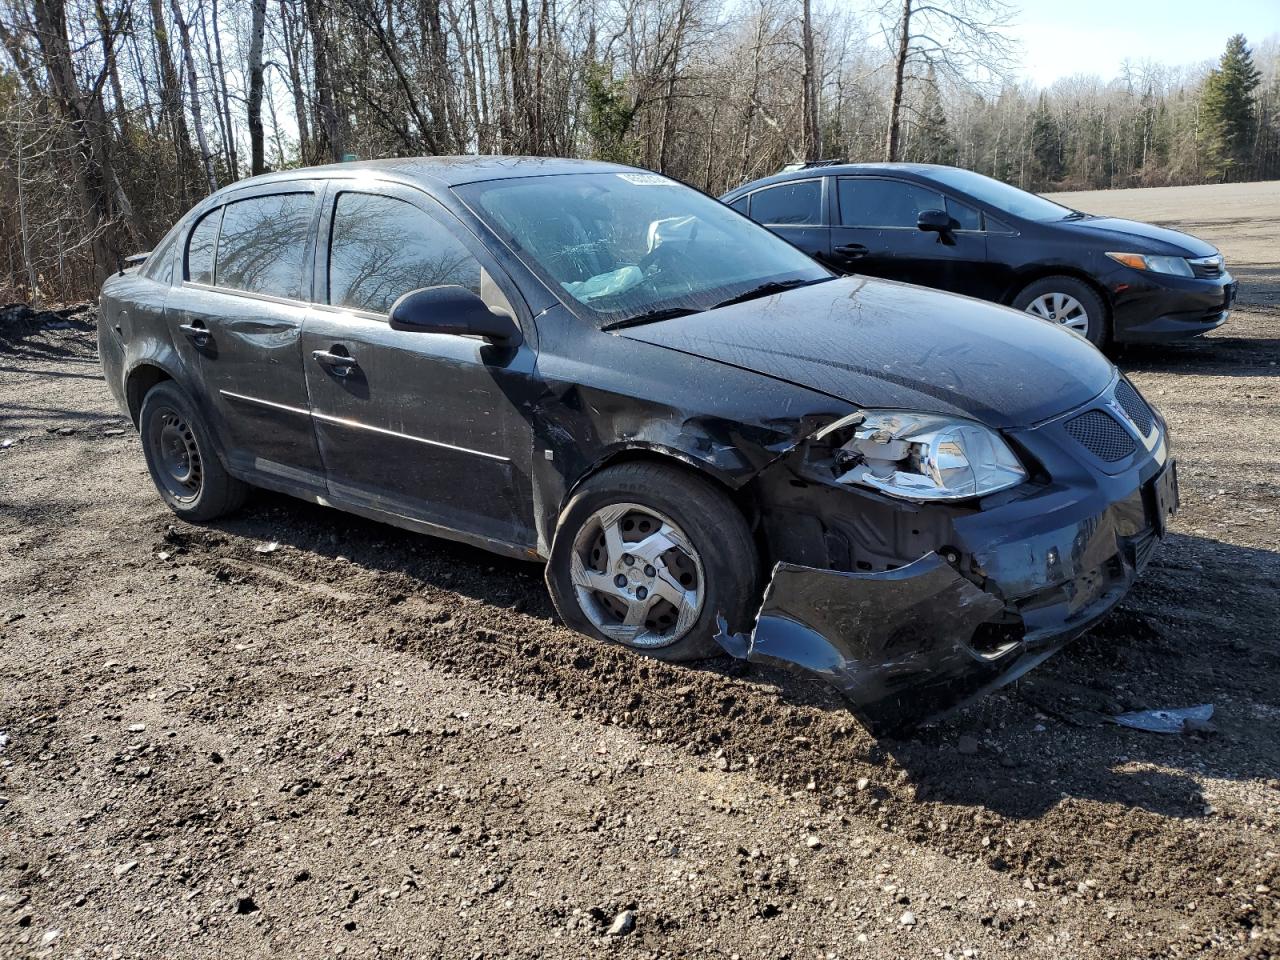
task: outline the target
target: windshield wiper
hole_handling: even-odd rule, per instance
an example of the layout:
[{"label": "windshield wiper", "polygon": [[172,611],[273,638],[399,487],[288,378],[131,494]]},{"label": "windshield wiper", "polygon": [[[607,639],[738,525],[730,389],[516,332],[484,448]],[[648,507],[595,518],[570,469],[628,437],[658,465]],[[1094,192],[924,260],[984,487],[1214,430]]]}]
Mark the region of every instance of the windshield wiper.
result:
[{"label": "windshield wiper", "polygon": [[765,296],[786,291],[797,287],[810,285],[832,279],[828,277],[813,279],[797,279],[781,281],[772,281],[761,284],[744,292],[714,304],[710,309],[732,305]]},{"label": "windshield wiper", "polygon": [[1075,210],[1073,209],[1061,219],[1066,220],[1077,220],[1086,218],[1089,215],[1081,211]]},{"label": "windshield wiper", "polygon": [[702,312],[700,309],[687,307],[670,307],[649,311],[626,318],[610,322],[601,327],[601,331],[610,331],[689,315]]}]

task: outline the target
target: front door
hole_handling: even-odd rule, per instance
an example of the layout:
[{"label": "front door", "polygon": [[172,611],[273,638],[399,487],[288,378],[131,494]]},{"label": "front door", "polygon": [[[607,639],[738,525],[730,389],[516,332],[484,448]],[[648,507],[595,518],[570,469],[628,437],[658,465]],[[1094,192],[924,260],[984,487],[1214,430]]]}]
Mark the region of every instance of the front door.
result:
[{"label": "front door", "polygon": [[314,425],[331,494],[353,504],[507,544],[531,546],[535,543],[530,474],[533,434],[522,400],[527,394],[535,359],[526,317],[526,342],[517,348],[498,348],[477,338],[390,329],[387,317],[392,304],[404,293],[424,287],[457,283],[510,310],[510,300],[492,282],[497,270],[474,237],[436,202],[414,189],[380,184],[361,188],[335,183],[326,200],[320,235],[329,239],[316,254],[317,304],[305,323],[302,347]]},{"label": "front door", "polygon": [[166,301],[165,315],[181,357],[204,385],[199,392],[233,471],[243,476],[256,474],[321,493],[325,482],[308,410],[307,388],[300,352],[300,340],[307,304],[317,202],[315,191],[305,183],[255,189],[203,214],[190,231],[175,269],[182,270]]},{"label": "front door", "polygon": [[[925,185],[879,177],[839,177],[836,192],[837,209],[831,233],[831,263],[839,270],[923,285],[958,293],[980,296],[979,288],[986,273],[986,243],[979,212]],[[920,230],[916,223],[923,210],[946,210],[956,227],[945,241],[939,234]]]}]

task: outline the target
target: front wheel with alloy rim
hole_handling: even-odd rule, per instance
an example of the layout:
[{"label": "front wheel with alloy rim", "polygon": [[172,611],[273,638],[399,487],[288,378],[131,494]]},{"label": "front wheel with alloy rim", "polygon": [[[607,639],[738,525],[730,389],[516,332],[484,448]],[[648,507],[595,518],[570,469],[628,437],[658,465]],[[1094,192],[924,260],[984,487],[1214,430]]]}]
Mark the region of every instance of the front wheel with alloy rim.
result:
[{"label": "front wheel with alloy rim", "polygon": [[603,470],[580,485],[561,515],[546,573],[553,601],[564,622],[576,630],[666,660],[691,660],[712,655],[720,651],[712,638],[719,613],[733,630],[747,629],[758,600],[759,570],[754,543],[741,512],[713,484],[683,468],[647,462],[623,464]]},{"label": "front wheel with alloy rim", "polygon": [[1066,276],[1054,276],[1035,281],[1023,289],[1013,300],[1013,307],[1048,321],[1060,324],[1087,339],[1100,348],[1105,345],[1107,338],[1107,319],[1105,305],[1095,289],[1081,280]]},{"label": "front wheel with alloy rim", "polygon": [[194,405],[182,390],[171,381],[163,381],[152,388],[144,398],[139,417],[139,431],[149,472],[161,497],[176,514],[190,521],[208,521],[241,506],[247,491],[246,485],[226,472],[213,449],[208,431]]}]

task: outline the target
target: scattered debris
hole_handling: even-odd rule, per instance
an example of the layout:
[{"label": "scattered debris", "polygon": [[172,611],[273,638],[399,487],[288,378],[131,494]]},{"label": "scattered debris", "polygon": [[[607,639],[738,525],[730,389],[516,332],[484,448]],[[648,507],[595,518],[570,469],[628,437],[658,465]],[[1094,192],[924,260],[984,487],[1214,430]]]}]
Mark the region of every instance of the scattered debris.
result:
[{"label": "scattered debris", "polygon": [[273,553],[280,549],[280,545],[278,541],[271,541],[271,542],[258,545],[254,547],[254,552],[261,554],[268,554]]},{"label": "scattered debris", "polygon": [[118,877],[122,877],[136,869],[138,865],[138,861],[132,860],[120,864],[114,868],[114,874]]},{"label": "scattered debris", "polygon": [[1166,734],[1179,734],[1193,732],[1210,732],[1213,728],[1209,722],[1213,716],[1215,707],[1211,704],[1202,704],[1197,706],[1173,709],[1160,709],[1129,712],[1111,718],[1116,724],[1147,732]]},{"label": "scattered debris", "polygon": [[908,910],[903,912],[899,918],[899,923],[903,926],[910,927],[916,925],[917,921],[915,914],[912,911]]},{"label": "scattered debris", "polygon": [[4,731],[0,731],[0,749],[2,751],[9,741],[9,735]]}]

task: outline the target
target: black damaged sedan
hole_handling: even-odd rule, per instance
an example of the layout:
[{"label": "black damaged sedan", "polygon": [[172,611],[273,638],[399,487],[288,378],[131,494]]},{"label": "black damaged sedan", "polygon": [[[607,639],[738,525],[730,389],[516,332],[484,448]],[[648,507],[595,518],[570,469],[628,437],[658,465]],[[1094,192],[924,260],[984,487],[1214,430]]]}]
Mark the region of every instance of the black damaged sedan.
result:
[{"label": "black damaged sedan", "polygon": [[250,487],[263,487],[515,557],[545,560],[549,591],[564,622],[585,634],[674,661],[718,653],[798,665],[827,677],[868,717],[914,719],[1022,673],[1097,620],[1121,598],[1150,556],[1178,496],[1163,419],[1094,347],[1058,326],[1005,308],[887,281],[837,277],[777,237],[712,199],[659,175],[601,163],[519,158],[438,158],[349,164],[267,175],[220,190],[192,210],[142,263],[111,278],[102,289],[99,336],[106,381],[139,430],[148,467],[161,496],[180,517],[205,522],[238,507]]}]

